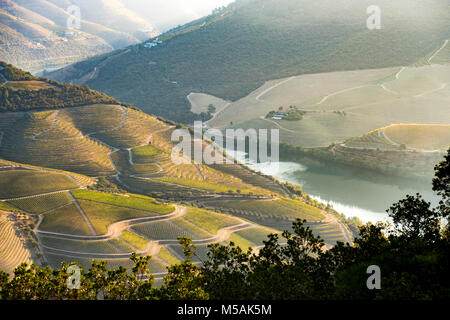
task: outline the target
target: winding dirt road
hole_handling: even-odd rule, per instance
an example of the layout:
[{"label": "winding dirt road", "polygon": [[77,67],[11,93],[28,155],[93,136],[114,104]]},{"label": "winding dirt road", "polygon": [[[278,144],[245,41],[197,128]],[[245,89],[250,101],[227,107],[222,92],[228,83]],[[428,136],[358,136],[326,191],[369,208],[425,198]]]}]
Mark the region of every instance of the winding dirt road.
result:
[{"label": "winding dirt road", "polygon": [[186,207],[174,205],[175,209],[172,213],[166,215],[154,216],[138,218],[123,220],[112,224],[108,227],[108,232],[103,235],[89,236],[85,236],[61,233],[46,231],[39,230],[39,225],[37,228],[37,234],[40,235],[52,238],[71,240],[109,240],[117,238],[121,235],[123,231],[133,226],[146,223],[152,222],[156,222],[174,219],[185,215],[187,211]]},{"label": "winding dirt road", "polygon": [[[110,226],[108,234],[104,236],[100,239],[87,236],[83,237],[83,240],[108,240],[116,238],[120,236],[123,230],[128,229],[129,227],[144,223],[161,221],[174,219],[182,216],[186,213],[187,209],[184,207],[177,206],[177,210],[173,214],[164,216],[157,220],[146,221],[145,218],[125,220],[114,224]],[[132,252],[114,253],[82,252],[59,249],[41,245],[45,250],[48,253],[74,258],[110,259],[124,259],[129,258]],[[235,232],[255,227],[254,223],[244,222],[243,223],[218,230],[217,234],[209,238],[203,239],[192,240],[192,243],[196,245],[203,245],[225,241],[230,238],[231,234]],[[149,241],[149,243],[145,249],[137,252],[138,255],[158,255],[160,251],[161,247],[169,245],[178,245],[180,240],[174,239],[169,239],[167,240],[163,240]],[[39,234],[49,237],[64,239],[70,239],[65,236],[69,236],[71,240],[81,240],[80,238],[72,239],[73,235],[68,235],[38,231]]]}]

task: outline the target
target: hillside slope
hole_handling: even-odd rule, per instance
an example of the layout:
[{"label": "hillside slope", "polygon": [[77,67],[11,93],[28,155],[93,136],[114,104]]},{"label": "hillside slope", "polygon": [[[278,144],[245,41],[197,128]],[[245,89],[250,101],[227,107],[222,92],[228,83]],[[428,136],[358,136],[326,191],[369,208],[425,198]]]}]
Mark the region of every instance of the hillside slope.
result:
[{"label": "hillside slope", "polygon": [[[12,238],[11,233],[20,231],[25,241],[35,253],[38,263],[58,267],[61,261],[78,261],[87,267],[93,259],[106,259],[112,264],[130,267],[128,259],[132,252],[153,256],[151,269],[159,279],[164,275],[169,264],[183,259],[182,247],[178,243],[177,236],[189,236],[198,247],[198,257],[205,257],[208,244],[233,241],[243,248],[259,248],[268,233],[277,233],[290,228],[294,219],[305,219],[317,235],[321,234],[329,247],[340,241],[352,242],[352,232],[336,212],[306,196],[301,190],[255,172],[237,163],[211,166],[196,162],[186,155],[187,164],[175,164],[170,158],[175,143],[171,140],[172,132],[181,125],[117,103],[101,103],[68,108],[61,106],[42,111],[28,109],[21,105],[10,104],[10,111],[0,113],[0,210],[26,217],[27,224],[9,226],[5,237],[0,239],[0,268],[11,270],[14,265],[28,259],[25,249],[14,261],[11,251],[18,247],[20,239]],[[10,94],[21,92],[23,96],[48,91],[42,84],[54,84],[2,63],[1,75],[8,81],[2,86],[12,86]],[[70,101],[81,99],[82,91],[75,90],[70,95],[60,89],[57,99]],[[65,84],[68,89],[75,86]]]},{"label": "hillside slope", "polygon": [[11,111],[20,111],[36,109],[53,109],[99,103],[119,103],[116,99],[110,97],[100,92],[92,90],[86,86],[78,86],[63,84],[34,76],[29,73],[16,68],[4,62],[0,61],[0,112]]},{"label": "hillside slope", "polygon": [[341,1],[241,0],[210,16],[163,35],[154,44],[133,46],[125,51],[117,51],[113,60],[110,55],[89,60],[51,74],[50,78],[73,83],[84,83],[124,101],[138,105],[146,112],[189,123],[201,117],[190,112],[187,97],[191,92],[207,93],[226,100],[234,101],[245,96],[268,80],[308,73],[316,73],[328,71],[378,68],[411,64],[431,52],[446,39],[450,37],[448,1],[432,1],[402,0],[393,2],[385,0],[377,2],[382,10],[382,29],[370,31],[366,26],[367,8],[374,3],[370,1]]},{"label": "hillside slope", "polygon": [[[46,68],[56,68],[99,54],[130,45],[157,34],[152,25],[134,13],[123,8],[114,1],[97,0],[93,1],[35,0],[2,0],[0,4],[0,53],[1,59],[18,66],[34,72],[41,71]],[[70,15],[66,10],[71,5],[78,5],[81,11],[81,30],[68,30],[67,25]]]}]

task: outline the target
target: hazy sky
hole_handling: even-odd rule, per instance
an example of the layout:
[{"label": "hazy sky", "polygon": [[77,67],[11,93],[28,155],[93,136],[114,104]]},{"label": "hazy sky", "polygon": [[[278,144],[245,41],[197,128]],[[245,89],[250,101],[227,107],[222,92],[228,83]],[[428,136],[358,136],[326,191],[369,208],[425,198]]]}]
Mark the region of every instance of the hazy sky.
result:
[{"label": "hazy sky", "polygon": [[213,9],[221,6],[225,6],[234,1],[232,0],[120,0],[125,6],[133,10],[145,18],[159,30],[164,31],[179,24],[183,24],[209,14]]}]

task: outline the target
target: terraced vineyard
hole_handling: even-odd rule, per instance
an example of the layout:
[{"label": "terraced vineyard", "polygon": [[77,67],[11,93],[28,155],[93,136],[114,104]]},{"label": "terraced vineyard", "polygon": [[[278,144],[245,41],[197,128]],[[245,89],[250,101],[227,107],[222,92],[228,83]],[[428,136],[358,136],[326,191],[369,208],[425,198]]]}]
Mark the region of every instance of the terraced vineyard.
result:
[{"label": "terraced vineyard", "polygon": [[111,146],[122,149],[130,148],[143,145],[148,144],[150,138],[152,133],[159,130],[165,129],[167,125],[153,117],[136,110],[131,109],[127,109],[126,120],[123,125],[116,128],[102,131],[93,135],[93,137],[102,141]]},{"label": "terraced vineyard", "polygon": [[62,120],[73,124],[73,126],[86,135],[101,130],[113,130],[121,125],[124,117],[125,108],[117,105],[106,105],[99,104],[95,105],[91,105],[80,108],[61,109],[59,118]]},{"label": "terraced vineyard", "polygon": [[249,190],[243,190],[237,189],[233,187],[229,187],[226,185],[215,184],[203,181],[200,181],[192,179],[188,179],[172,177],[163,177],[157,178],[155,180],[168,183],[185,186],[190,188],[197,189],[206,190],[218,193],[237,192],[237,190],[245,194],[252,192]]},{"label": "terraced vineyard", "polygon": [[[176,264],[180,262],[181,260],[178,258],[171,252],[165,247],[162,247],[158,255],[158,258],[167,263],[170,265]],[[181,256],[180,258],[182,258]]]},{"label": "terraced vineyard", "polygon": [[356,138],[351,139],[345,142],[345,146],[353,148],[366,149],[374,149],[396,151],[408,149],[416,150],[420,151],[439,150],[445,151],[450,145],[450,125],[426,124],[395,124],[375,130]]},{"label": "terraced vineyard", "polygon": [[226,215],[191,207],[183,217],[168,221],[142,224],[132,227],[136,232],[145,236],[150,239],[157,240],[175,240],[179,236],[183,236],[191,238],[195,240],[206,239],[213,237],[221,229],[237,225],[243,222],[242,221]]},{"label": "terraced vineyard", "polygon": [[67,192],[60,192],[41,196],[8,201],[8,203],[17,208],[28,213],[35,214],[41,214],[66,205],[72,203],[72,200]]},{"label": "terraced vineyard", "polygon": [[74,182],[80,187],[84,188],[92,186],[96,183],[96,179],[80,174],[72,172],[64,171],[53,169],[46,168],[13,162],[8,160],[0,159],[0,169],[4,171],[5,170],[15,170],[19,169],[39,171],[41,172],[60,173],[66,176]]},{"label": "terraced vineyard", "polygon": [[108,231],[108,227],[112,224],[123,220],[139,218],[150,217],[154,217],[161,214],[149,211],[138,210],[130,208],[110,205],[93,201],[83,200],[78,200],[79,204],[89,220],[92,224],[97,234],[106,234]]},{"label": "terraced vineyard", "polygon": [[[201,262],[206,260],[209,249],[206,245],[197,245],[197,246],[194,251],[195,253],[193,257],[192,258],[192,262],[197,263],[201,263]],[[179,260],[183,261],[185,259],[184,256],[183,247],[179,245],[171,245],[167,247],[168,251]]]},{"label": "terraced vineyard", "polygon": [[17,170],[10,170],[0,171],[0,199],[5,199],[22,197],[69,189],[78,188],[77,184],[64,174],[50,172],[46,172],[31,170],[19,169]]},{"label": "terraced vineyard", "polygon": [[[153,255],[149,268],[161,277],[169,264],[184,260],[183,250],[178,243],[178,236],[190,237],[198,247],[194,261],[199,262],[206,258],[208,243],[233,241],[243,248],[261,246],[268,233],[279,232],[296,218],[307,219],[319,234],[325,234],[331,242],[340,239],[338,231],[342,229],[339,224],[327,220],[321,211],[298,200],[289,199],[289,193],[276,181],[252,171],[238,164],[215,166],[194,163],[192,158],[186,158],[190,163],[176,164],[170,159],[174,144],[170,139],[175,126],[138,110],[120,105],[97,104],[56,110],[0,113],[0,158],[0,183],[0,211],[17,211],[34,216],[32,224],[45,259],[53,267],[59,267],[61,261],[76,261],[88,268],[93,259],[107,259],[112,266],[132,267],[128,257],[134,252]],[[0,244],[9,252],[19,244],[0,238]],[[205,148],[209,145],[205,140],[201,145]],[[4,265],[0,252],[0,268]],[[2,222],[0,228],[6,228],[6,224]],[[10,235],[12,229],[3,233]]]},{"label": "terraced vineyard", "polygon": [[23,262],[32,263],[31,252],[25,247],[23,241],[18,234],[13,222],[12,218],[5,214],[0,214],[0,270],[3,270],[7,272],[12,272],[16,266]]},{"label": "terraced vineyard", "polygon": [[123,207],[154,212],[154,213],[167,214],[173,212],[174,210],[173,206],[160,204],[155,202],[155,199],[148,197],[140,195],[118,195],[110,194],[102,192],[98,192],[85,190],[75,190],[71,192],[75,198],[82,200],[86,200],[108,204]]},{"label": "terraced vineyard", "polygon": [[402,144],[409,148],[420,150],[440,150],[445,151],[450,145],[450,125],[436,125],[414,124],[400,124],[398,125],[393,125],[385,128],[385,133],[390,140],[397,144]]},{"label": "terraced vineyard", "polygon": [[42,235],[39,239],[44,249],[48,248],[52,248],[54,250],[47,250],[50,251],[56,251],[61,250],[61,252],[66,251],[68,255],[72,251],[72,255],[76,255],[76,252],[80,252],[89,253],[92,255],[111,254],[118,254],[126,252],[131,252],[133,249],[122,240],[116,239],[101,241],[72,240],[51,238]]},{"label": "terraced vineyard", "polygon": [[119,150],[111,154],[111,158],[115,165],[117,171],[126,176],[133,175],[137,174],[133,167],[129,161],[129,155],[128,151],[124,150]]},{"label": "terraced vineyard", "polygon": [[138,249],[139,250],[143,250],[147,248],[149,241],[148,239],[128,230],[124,230],[121,235],[121,239],[134,248]]},{"label": "terraced vineyard", "polygon": [[246,216],[253,216],[265,218],[284,219],[292,220],[297,218],[312,221],[321,221],[324,217],[320,210],[316,208],[296,200],[284,199],[280,199],[278,200],[218,200],[204,201],[205,206],[213,210],[216,209],[235,215]]},{"label": "terraced vineyard", "polygon": [[208,239],[214,236],[219,229],[240,223],[236,219],[223,215],[196,208],[188,208],[187,213],[182,217],[166,221],[139,224],[133,227],[132,230],[141,235],[153,240],[175,240],[180,236],[188,237],[194,240]]},{"label": "terraced vineyard", "polygon": [[[263,241],[267,240],[267,236],[272,233],[277,233],[277,230],[264,228],[250,228],[252,229],[248,229],[236,232],[234,235],[243,239],[250,243],[251,246],[261,246],[263,245]],[[233,237],[231,237],[229,241],[233,241]]]},{"label": "terraced vineyard", "polygon": [[148,238],[152,240],[177,240],[181,236],[185,237],[189,237],[193,239],[199,239],[196,235],[189,232],[183,229],[174,222],[172,221],[165,221],[163,222],[159,222],[143,224],[138,225],[132,228],[132,232],[133,231]]},{"label": "terraced vineyard", "polygon": [[328,222],[314,223],[309,223],[308,225],[316,236],[320,236],[326,243],[334,245],[339,241],[345,243],[349,241],[342,229],[342,226],[333,221]]},{"label": "terraced vineyard", "polygon": [[199,196],[204,195],[208,193],[207,191],[195,190],[191,188],[179,185],[160,182],[154,179],[143,179],[132,177],[120,176],[120,182],[132,191],[156,197],[168,197],[173,198],[177,197],[181,199],[188,197]]},{"label": "terraced vineyard", "polygon": [[230,216],[224,214],[220,214],[215,212],[197,208],[189,208],[187,213],[184,217],[186,220],[213,234],[217,233],[220,229],[233,226],[243,222]]},{"label": "terraced vineyard", "polygon": [[378,129],[371,132],[365,134],[361,136],[347,140],[344,144],[346,147],[360,149],[375,149],[387,151],[399,150],[399,146],[391,143],[386,137],[383,133],[383,129]]},{"label": "terraced vineyard", "polygon": [[162,153],[162,151],[161,150],[150,144],[145,146],[132,149],[132,153],[133,161],[136,163],[146,163],[157,162],[158,157],[156,157]]},{"label": "terraced vineyard", "polygon": [[92,231],[81,213],[78,209],[73,203],[68,205],[54,210],[43,215],[43,219],[39,226],[39,230],[42,231],[55,233],[72,234],[76,235],[85,236],[93,235]]},{"label": "terraced vineyard", "polygon": [[262,176],[246,169],[243,166],[235,164],[226,164],[224,165],[214,165],[213,168],[217,170],[241,179],[245,183],[275,192],[281,194],[286,194],[282,187],[271,179]]},{"label": "terraced vineyard", "polygon": [[[108,156],[110,149],[84,136],[72,126],[64,123],[60,126],[54,126],[57,120],[58,113],[56,112],[44,118],[37,117],[31,117],[26,113],[22,113],[20,117],[15,117],[14,121],[10,121],[9,127],[5,129],[0,150],[0,157],[9,160],[17,162],[75,172],[92,176],[105,175],[112,174],[114,169]],[[8,115],[0,114],[0,118],[4,117],[9,118]]]},{"label": "terraced vineyard", "polygon": [[245,251],[256,246],[256,244],[252,242],[247,239],[236,234],[232,234],[229,239],[229,242],[231,242],[238,246],[243,250]]}]

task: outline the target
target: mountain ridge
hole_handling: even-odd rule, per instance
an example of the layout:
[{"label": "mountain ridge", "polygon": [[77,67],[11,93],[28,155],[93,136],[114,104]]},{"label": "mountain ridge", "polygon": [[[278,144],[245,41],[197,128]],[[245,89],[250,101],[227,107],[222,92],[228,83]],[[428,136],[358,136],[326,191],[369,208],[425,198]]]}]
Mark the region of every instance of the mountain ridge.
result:
[{"label": "mountain ridge", "polygon": [[[367,7],[372,4],[367,0],[355,2],[342,0],[335,2],[325,0],[312,4],[306,1],[249,0],[251,1],[238,1],[194,24],[187,25],[172,34],[147,41],[154,44],[130,46],[127,53],[97,68],[95,77],[82,82],[123,101],[139,105],[146,112],[155,114],[186,123],[207,117],[191,113],[187,96],[192,92],[200,92],[233,101],[243,97],[260,86],[266,81],[307,73],[389,67],[411,64],[429,53],[445,39],[449,37],[448,24],[449,14],[445,2],[433,1],[424,4],[418,1],[401,1],[394,4],[383,0],[379,4],[383,11],[382,30],[370,30],[366,27]],[[96,57],[50,74],[49,78],[67,82],[72,82],[93,71],[99,63],[100,58]],[[427,15],[419,16],[426,9]],[[408,10],[399,13],[404,6]]]},{"label": "mountain ridge", "polygon": [[[0,52],[2,59],[28,70],[35,72],[60,67],[95,55],[104,53],[133,44],[137,44],[142,40],[155,36],[159,33],[152,25],[136,14],[109,1],[100,0],[90,1],[80,1],[26,0],[2,0],[0,7]],[[70,14],[66,11],[70,5],[78,5],[81,13],[81,28],[77,30],[68,30],[67,24]]]}]

